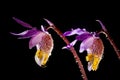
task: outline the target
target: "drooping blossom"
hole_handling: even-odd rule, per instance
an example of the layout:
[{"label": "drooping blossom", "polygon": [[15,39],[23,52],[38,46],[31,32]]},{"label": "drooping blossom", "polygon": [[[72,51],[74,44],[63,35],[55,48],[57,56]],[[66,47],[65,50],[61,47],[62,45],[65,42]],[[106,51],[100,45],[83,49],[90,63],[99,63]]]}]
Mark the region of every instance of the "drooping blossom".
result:
[{"label": "drooping blossom", "polygon": [[95,32],[89,32],[84,29],[76,28],[78,29],[72,29],[71,31],[67,31],[62,35],[67,36],[77,35],[76,36],[74,41],[73,41],[68,45],[63,47],[62,49],[69,49],[70,47],[75,45],[77,41],[81,41],[80,48],[79,49],[80,54],[81,53],[86,50],[87,52],[86,60],[88,63],[88,71],[92,71],[90,70],[96,71],[98,68],[100,62],[102,58],[104,50],[104,46],[102,41],[99,36],[100,35]]},{"label": "drooping blossom", "polygon": [[25,22],[21,21],[21,20],[14,17],[12,18],[18,23],[24,27],[28,28],[29,29],[20,33],[12,33],[12,32],[10,33],[16,36],[19,36],[18,39],[22,39],[31,38],[29,42],[29,49],[31,49],[36,46],[37,50],[35,55],[35,59],[36,63],[40,66],[45,66],[45,65],[47,62],[50,56],[53,49],[53,40],[51,34],[50,34],[45,30],[43,26],[41,26],[41,30],[39,30],[35,27],[33,27],[29,24]]}]

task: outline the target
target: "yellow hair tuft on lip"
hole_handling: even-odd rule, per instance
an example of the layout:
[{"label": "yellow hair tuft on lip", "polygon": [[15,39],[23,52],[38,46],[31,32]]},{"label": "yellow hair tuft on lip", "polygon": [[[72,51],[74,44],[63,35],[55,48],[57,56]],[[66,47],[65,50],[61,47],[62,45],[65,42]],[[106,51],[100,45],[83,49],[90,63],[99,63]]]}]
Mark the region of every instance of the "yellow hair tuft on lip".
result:
[{"label": "yellow hair tuft on lip", "polygon": [[92,66],[92,70],[95,71],[97,70],[100,60],[100,57],[96,55],[94,55],[94,60]]},{"label": "yellow hair tuft on lip", "polygon": [[91,61],[93,58],[93,54],[92,53],[88,53],[86,57],[86,61]]},{"label": "yellow hair tuft on lip", "polygon": [[40,65],[43,66],[47,63],[49,56],[49,54],[44,52],[41,50],[37,50],[36,55],[38,58],[40,62]]},{"label": "yellow hair tuft on lip", "polygon": [[92,53],[88,53],[86,57],[86,61],[88,61],[90,63],[89,68],[91,65],[91,69],[90,70],[96,71],[98,68],[99,63],[101,59],[100,56],[97,55]]}]

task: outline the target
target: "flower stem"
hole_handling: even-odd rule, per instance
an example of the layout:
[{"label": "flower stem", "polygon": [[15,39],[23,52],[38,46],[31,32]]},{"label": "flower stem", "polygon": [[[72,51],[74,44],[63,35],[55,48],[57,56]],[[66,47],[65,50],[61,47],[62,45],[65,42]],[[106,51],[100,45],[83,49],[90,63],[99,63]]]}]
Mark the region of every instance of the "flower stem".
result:
[{"label": "flower stem", "polygon": [[118,57],[119,60],[120,58],[120,51],[114,42],[107,30],[103,23],[99,20],[95,20],[98,22],[99,22],[102,28],[102,31],[106,36],[108,40],[113,47]]},{"label": "flower stem", "polygon": [[[81,73],[82,73],[82,76],[83,80],[88,80],[84,69],[81,61],[78,55],[77,54],[77,53],[74,48],[75,47],[70,47],[70,51],[71,51],[76,61],[76,63],[77,63]],[[67,45],[70,44],[70,43],[66,37],[64,36],[63,35],[61,31],[56,27],[53,25],[51,25],[51,26],[47,28],[47,30],[51,28],[52,29],[60,36]]]}]

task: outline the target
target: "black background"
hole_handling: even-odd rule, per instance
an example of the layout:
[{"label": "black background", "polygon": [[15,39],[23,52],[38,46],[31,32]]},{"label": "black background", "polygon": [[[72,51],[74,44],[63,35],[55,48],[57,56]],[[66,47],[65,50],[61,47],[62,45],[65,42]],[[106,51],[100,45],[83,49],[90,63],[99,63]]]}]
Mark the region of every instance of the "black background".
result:
[{"label": "black background", "polygon": [[[64,32],[71,29],[72,28],[87,28],[85,29],[91,32],[98,31],[101,29],[101,28],[98,22],[94,21],[98,19],[102,21],[105,25],[114,41],[119,49],[120,49],[120,45],[119,40],[120,42],[119,20],[120,16],[119,15],[119,6],[117,6],[117,3],[111,3],[107,4],[103,2],[104,3],[99,4],[99,1],[93,5],[85,2],[83,6],[82,3],[78,4],[74,4],[74,3],[68,5],[68,3],[64,3],[65,8],[64,6],[63,8],[63,3],[59,3],[59,7],[58,8],[58,4],[48,4],[50,5],[43,3],[37,4],[31,5],[33,4],[18,3],[20,2],[9,4],[10,5],[4,4],[5,5],[1,7],[1,18],[0,16],[1,21],[0,23],[1,27],[0,31],[1,35],[0,41],[1,49],[1,72],[3,76],[4,80],[8,78],[12,80],[16,80],[20,79],[22,80],[26,79],[33,80],[59,80],[57,79],[66,80],[82,80],[81,75],[81,74],[72,54],[69,50],[62,50],[61,48],[66,45],[63,41],[53,30],[49,30],[49,31],[52,35],[54,40],[54,48],[48,62],[47,63],[47,67],[43,68],[39,67],[35,62],[34,60],[34,56],[36,51],[36,48],[29,50],[28,45],[29,39],[24,39],[19,40],[16,36],[11,35],[9,32],[21,32],[27,29],[16,23],[12,18],[13,17],[19,18],[20,19],[30,24],[34,27],[34,26],[40,29],[40,25],[43,25],[48,26],[48,24],[42,19],[45,18],[49,20],[55,24],[62,32]],[[82,62],[88,78],[88,80],[115,80],[115,79],[119,80],[120,65],[120,61],[119,61],[115,52],[113,48],[105,37],[106,36],[102,35],[100,36],[103,41],[105,48],[104,52],[104,56],[101,62],[97,71],[93,71],[89,72],[87,69],[87,62],[85,61],[86,51],[81,54],[77,51],[79,51],[80,41],[76,43],[75,48]],[[70,41],[74,40],[74,36],[72,37],[67,37]]]}]

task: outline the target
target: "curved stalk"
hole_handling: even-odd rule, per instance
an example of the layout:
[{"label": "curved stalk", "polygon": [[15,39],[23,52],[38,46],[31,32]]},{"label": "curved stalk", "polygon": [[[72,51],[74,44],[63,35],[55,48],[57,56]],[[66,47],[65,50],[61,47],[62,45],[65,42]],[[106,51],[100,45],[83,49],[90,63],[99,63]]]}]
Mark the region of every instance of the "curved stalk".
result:
[{"label": "curved stalk", "polygon": [[[75,59],[76,63],[77,63],[79,68],[82,75],[80,76],[84,79],[82,80],[88,80],[88,79],[85,72],[84,68],[80,59],[78,55],[77,54],[76,49],[75,51],[74,47],[70,47],[70,51],[71,51]],[[46,29],[48,30],[49,29],[53,29],[63,40],[67,45],[70,44],[70,43],[66,37],[65,36],[64,37],[62,33],[53,23],[46,19],[43,20],[47,21],[50,26]]]},{"label": "curved stalk", "polygon": [[110,43],[115,51],[118,57],[119,60],[120,58],[120,51],[114,42],[107,30],[105,26],[100,20],[95,20],[98,22],[99,22],[102,28],[102,31],[101,32],[106,35],[107,38]]}]

